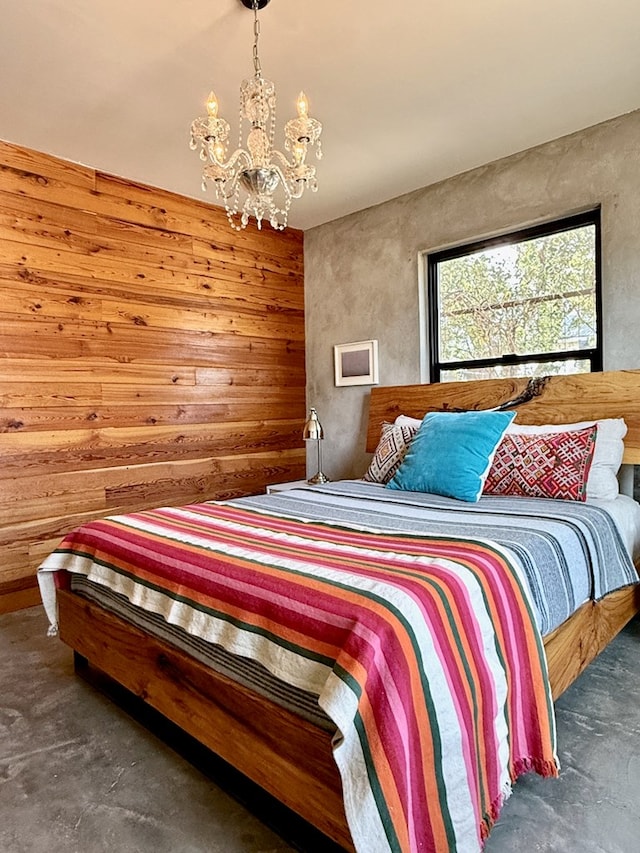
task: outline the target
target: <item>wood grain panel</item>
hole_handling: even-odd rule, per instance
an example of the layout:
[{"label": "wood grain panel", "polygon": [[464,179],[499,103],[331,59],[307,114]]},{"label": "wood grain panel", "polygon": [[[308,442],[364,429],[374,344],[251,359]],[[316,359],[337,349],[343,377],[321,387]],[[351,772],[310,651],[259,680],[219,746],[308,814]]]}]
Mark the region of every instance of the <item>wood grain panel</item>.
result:
[{"label": "wood grain panel", "polygon": [[[14,358],[6,357],[1,362],[0,389],[11,383],[26,383],[40,385],[51,383],[58,383],[69,392],[74,392],[80,384],[85,383],[99,388],[110,381],[115,381],[117,385],[155,386],[162,385],[173,387],[196,384],[198,369],[192,366],[128,362],[108,362],[98,359],[83,358],[79,359],[69,358],[55,359],[48,363],[45,377],[39,371],[43,363],[37,358]],[[232,370],[229,377],[233,377]]]},{"label": "wood grain panel", "polygon": [[198,201],[164,190],[153,189],[153,196],[149,195],[149,188],[139,184],[133,184],[121,178],[96,172],[96,191],[112,202],[117,198],[128,207],[134,203],[134,210],[126,215],[113,217],[119,220],[139,223],[136,217],[149,215],[164,216],[170,230],[190,234],[223,246],[245,250],[258,249],[260,254],[270,257],[285,257],[299,264],[301,257],[299,249],[300,233],[290,228],[280,233],[265,227],[261,232],[252,227],[238,233],[218,227],[221,219],[214,221],[209,214],[210,208],[206,200]]},{"label": "wood grain panel", "polygon": [[8,142],[0,141],[0,162],[4,165],[36,175],[58,179],[70,184],[74,184],[90,191],[95,189],[96,180],[94,171],[80,165],[41,152],[37,152]]},{"label": "wood grain panel", "polygon": [[[243,267],[221,261],[198,261],[194,259],[189,266],[168,265],[166,256],[147,257],[144,262],[129,254],[119,257],[117,263],[97,245],[85,244],[80,252],[69,249],[66,243],[51,245],[20,241],[13,233],[10,239],[5,238],[0,244],[0,263],[16,266],[21,269],[55,274],[78,275],[90,279],[95,275],[104,280],[136,283],[145,282],[149,285],[169,287],[180,282],[187,276],[203,288],[203,283],[199,277],[205,276],[211,281],[211,291],[219,279],[239,283],[268,284],[273,281],[275,287],[286,288],[288,284],[296,284],[300,276],[286,275],[265,269],[253,263]],[[0,179],[0,193],[3,184]]]},{"label": "wood grain panel", "polygon": [[[39,152],[30,152],[22,162],[17,161],[14,153],[17,147],[0,143],[0,192],[10,195],[24,196],[38,201],[86,211],[117,221],[199,237],[212,242],[257,251],[263,255],[300,259],[301,234],[293,229],[277,232],[267,228],[259,231],[253,226],[240,233],[231,232],[226,221],[226,215],[218,208],[165,191],[87,169],[87,183],[81,187],[78,177],[83,167],[69,168],[69,164],[60,160],[56,169],[55,159],[46,155],[41,168]],[[86,191],[93,180],[95,189]]]},{"label": "wood grain panel", "polygon": [[4,558],[0,566],[0,591],[6,583],[14,602],[30,598],[34,569],[69,529],[99,515],[162,504],[175,504],[263,491],[268,483],[304,477],[305,457],[301,433],[305,412],[303,234],[294,230],[232,232],[221,209],[0,141],[0,525]]},{"label": "wood grain panel", "polygon": [[[210,273],[215,270],[227,270],[230,265],[236,267],[236,277],[242,277],[247,267],[294,280],[301,276],[302,264],[282,259],[267,259],[256,251],[239,251],[199,239],[195,240],[183,235],[172,241],[155,239],[150,243],[128,239],[130,231],[120,232],[105,225],[106,219],[101,216],[99,227],[94,221],[86,222],[84,217],[74,216],[75,224],[65,217],[65,226],[46,220],[41,209],[37,215],[25,207],[24,200],[13,197],[0,214],[0,239],[30,245],[36,240],[39,246],[108,259],[115,256],[119,261],[126,260],[153,268]],[[51,217],[53,205],[41,203]],[[170,233],[146,228],[146,234]]]},{"label": "wood grain panel", "polygon": [[[104,516],[108,505],[110,514],[136,510],[171,503],[176,490],[180,491],[183,504],[206,500],[215,492],[219,499],[265,490],[266,482],[291,480],[305,458],[303,449],[253,453],[248,461],[246,456],[234,455],[193,459],[180,462],[140,464],[132,471],[130,466],[51,473],[39,475],[26,475],[18,479],[4,478],[0,483],[0,531],[6,531],[3,536],[19,536],[32,517],[47,517],[47,506],[54,505],[68,517],[81,513],[91,518]],[[13,577],[24,563],[25,557],[39,557],[41,561],[60,539],[46,536],[44,548],[41,543],[19,538],[2,543],[3,551],[3,573]]]},{"label": "wood grain panel", "polygon": [[15,408],[41,411],[43,407],[54,406],[60,407],[65,406],[74,407],[80,405],[93,406],[98,405],[102,397],[102,388],[97,382],[91,383],[81,383],[70,385],[69,382],[15,381],[0,381],[0,408]]},{"label": "wood grain panel", "polygon": [[143,326],[92,322],[74,323],[17,318],[3,325],[0,337],[0,357],[7,356],[59,358],[62,350],[70,358],[97,358],[115,367],[120,364],[133,363],[181,364],[218,367],[223,366],[241,369],[258,366],[281,367],[285,365],[304,363],[304,339],[290,339],[242,336],[231,333],[198,332],[193,333],[176,328],[145,335]]},{"label": "wood grain panel", "polygon": [[[152,283],[141,279],[137,276],[121,283],[108,278],[100,279],[98,270],[92,278],[74,276],[60,271],[52,273],[39,271],[16,264],[0,263],[0,285],[16,295],[20,294],[40,302],[44,294],[52,296],[61,294],[68,300],[76,303],[80,300],[95,300],[106,296],[110,299],[119,301],[137,297],[142,302],[149,299],[155,304],[178,310],[185,308],[206,310],[214,304],[219,309],[240,308],[257,311],[267,311],[271,313],[302,310],[304,306],[299,292],[288,283],[264,290],[262,279],[247,277],[245,281],[239,282],[217,278],[183,275],[178,289],[172,280],[167,281],[157,280]],[[246,287],[253,282],[254,287]]]},{"label": "wood grain panel", "polygon": [[[121,428],[137,426],[184,424],[190,425],[211,422],[225,422],[250,421],[256,414],[256,390],[232,387],[228,389],[214,387],[194,389],[204,401],[200,404],[190,404],[186,401],[189,395],[185,388],[177,386],[166,391],[174,391],[173,396],[181,402],[163,404],[158,402],[142,404],[138,403],[104,404],[100,401],[84,404],[58,406],[45,406],[41,408],[15,407],[0,407],[0,433],[11,433],[44,430],[65,431],[90,426]],[[261,417],[267,420],[277,418],[288,403],[290,416],[304,420],[304,406],[299,404],[300,388],[264,389],[259,405]],[[137,401],[139,391],[134,391]]]},{"label": "wood grain panel", "polygon": [[40,596],[35,577],[32,575],[27,577],[21,577],[16,580],[9,580],[0,582],[0,614],[27,608],[36,605],[40,603]]}]

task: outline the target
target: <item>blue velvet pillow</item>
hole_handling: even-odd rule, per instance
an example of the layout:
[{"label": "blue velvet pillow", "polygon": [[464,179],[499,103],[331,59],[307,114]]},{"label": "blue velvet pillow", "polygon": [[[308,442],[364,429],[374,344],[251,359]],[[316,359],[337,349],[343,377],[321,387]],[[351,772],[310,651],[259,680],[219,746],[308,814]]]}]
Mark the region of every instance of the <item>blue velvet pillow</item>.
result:
[{"label": "blue velvet pillow", "polygon": [[433,493],[471,502],[479,500],[496,450],[507,428],[515,416],[515,412],[470,411],[461,413],[439,412],[426,415],[401,465],[385,488]]}]

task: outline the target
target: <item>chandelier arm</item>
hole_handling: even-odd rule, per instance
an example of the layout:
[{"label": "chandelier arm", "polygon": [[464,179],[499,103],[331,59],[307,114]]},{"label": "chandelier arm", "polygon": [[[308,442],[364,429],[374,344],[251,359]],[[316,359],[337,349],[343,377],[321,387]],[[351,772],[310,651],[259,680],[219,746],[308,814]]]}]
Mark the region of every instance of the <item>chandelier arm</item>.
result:
[{"label": "chandelier arm", "polygon": [[289,160],[281,151],[277,149],[273,149],[272,154],[272,160],[279,162],[281,167],[285,170],[289,170],[295,168],[295,162]]},{"label": "chandelier arm", "polygon": [[241,168],[248,168],[251,166],[252,162],[250,154],[244,148],[238,148],[227,158],[226,162],[220,164],[223,169],[231,171],[236,169],[236,165],[239,164]]},{"label": "chandelier arm", "polygon": [[274,150],[272,153],[273,160],[279,160],[283,168],[277,167],[284,185],[289,196],[294,199],[301,198],[310,181],[315,180],[315,168],[305,165],[303,160],[301,163],[290,162],[279,150]]},{"label": "chandelier arm", "polygon": [[[275,163],[272,163],[271,169],[278,174],[282,188],[286,198],[292,197],[291,196],[290,182],[285,173],[281,167]],[[274,154],[280,152],[274,151]]]},{"label": "chandelier arm", "polygon": [[227,192],[227,181],[221,182],[216,182],[215,188],[217,197],[224,202],[228,201],[231,198],[235,195],[236,189],[236,185],[233,183]]},{"label": "chandelier arm", "polygon": [[290,194],[293,199],[297,199],[301,198],[303,194],[306,187],[306,182],[301,179],[292,179],[290,189],[289,187]]}]

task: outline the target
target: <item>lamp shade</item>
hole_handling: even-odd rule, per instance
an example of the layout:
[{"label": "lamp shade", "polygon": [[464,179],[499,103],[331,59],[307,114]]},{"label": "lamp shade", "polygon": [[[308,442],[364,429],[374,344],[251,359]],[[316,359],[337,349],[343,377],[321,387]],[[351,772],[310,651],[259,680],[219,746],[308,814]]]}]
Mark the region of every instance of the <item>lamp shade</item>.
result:
[{"label": "lamp shade", "polygon": [[318,441],[324,439],[324,432],[321,424],[318,418],[315,407],[311,407],[308,418],[304,425],[303,432],[303,440],[314,440]]}]

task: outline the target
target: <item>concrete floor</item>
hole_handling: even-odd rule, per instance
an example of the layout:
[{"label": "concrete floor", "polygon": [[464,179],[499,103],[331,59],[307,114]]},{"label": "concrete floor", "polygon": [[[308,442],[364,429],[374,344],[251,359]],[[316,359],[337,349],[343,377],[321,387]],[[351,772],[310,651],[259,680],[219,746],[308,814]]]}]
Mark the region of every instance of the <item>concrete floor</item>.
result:
[{"label": "concrete floor", "polygon": [[[45,637],[46,622],[40,607],[20,612],[0,616],[0,852],[5,853],[279,853],[300,849],[309,853],[332,853],[336,848],[188,739],[175,737],[154,715],[143,714],[144,724],[73,674],[71,654],[59,641]],[[558,780],[543,780],[531,775],[520,780],[485,848],[486,853],[508,853],[518,850],[564,853],[635,853],[640,850],[640,621],[635,619],[557,703],[558,736],[562,773]],[[154,732],[171,741],[178,751],[166,745]]]}]

